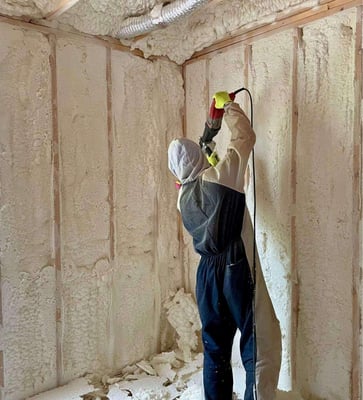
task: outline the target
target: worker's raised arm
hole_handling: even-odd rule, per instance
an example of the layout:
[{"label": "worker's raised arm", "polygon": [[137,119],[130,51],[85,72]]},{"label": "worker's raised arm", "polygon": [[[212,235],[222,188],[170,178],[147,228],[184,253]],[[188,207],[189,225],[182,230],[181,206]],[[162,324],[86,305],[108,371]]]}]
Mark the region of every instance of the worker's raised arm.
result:
[{"label": "worker's raised arm", "polygon": [[240,192],[244,192],[244,176],[250,153],[255,143],[256,137],[248,118],[238,104],[233,102],[229,102],[224,106],[225,112],[224,117],[227,125],[231,133],[231,137],[226,156],[213,168],[209,168],[204,174],[203,179],[210,182],[218,183]]},{"label": "worker's raised arm", "polygon": [[228,127],[231,132],[231,140],[229,145],[228,150],[232,149],[238,153],[242,158],[248,158],[251,151],[255,143],[256,137],[248,118],[244,112],[237,103],[229,102],[225,107],[225,121]]}]

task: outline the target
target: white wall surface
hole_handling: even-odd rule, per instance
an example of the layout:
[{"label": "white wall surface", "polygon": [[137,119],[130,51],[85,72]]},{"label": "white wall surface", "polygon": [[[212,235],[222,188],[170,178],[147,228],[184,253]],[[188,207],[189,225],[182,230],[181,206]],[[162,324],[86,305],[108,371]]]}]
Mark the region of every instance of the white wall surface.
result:
[{"label": "white wall surface", "polygon": [[[161,305],[171,291],[182,286],[182,273],[176,209],[176,195],[172,178],[167,169],[167,146],[172,137],[182,135],[183,87],[181,69],[169,61],[147,61],[132,55],[108,49],[98,42],[67,35],[56,37],[54,47],[48,35],[0,23],[0,124],[1,234],[0,245],[3,315],[0,343],[4,358],[4,400],[19,400],[89,372],[113,371],[167,347],[172,339]],[[58,118],[57,128],[59,139],[59,169],[52,158],[53,118]],[[54,257],[58,245],[60,250],[60,266],[56,274]],[[54,222],[60,226],[60,237],[53,238]],[[54,196],[59,196],[60,216],[54,208]],[[53,184],[54,175],[59,176],[59,191]],[[50,63],[49,56],[54,53],[56,57],[56,67]],[[57,92],[52,89],[52,76],[56,76]],[[52,114],[52,92],[57,103]]]}]

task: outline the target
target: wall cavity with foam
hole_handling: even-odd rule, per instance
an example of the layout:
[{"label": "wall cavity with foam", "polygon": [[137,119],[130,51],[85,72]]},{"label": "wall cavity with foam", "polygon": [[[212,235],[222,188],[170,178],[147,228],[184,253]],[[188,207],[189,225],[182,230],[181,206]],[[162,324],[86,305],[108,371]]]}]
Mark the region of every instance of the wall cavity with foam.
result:
[{"label": "wall cavity with foam", "polygon": [[311,392],[317,397],[350,398],[349,388],[351,384],[352,356],[355,352],[353,341],[346,338],[353,338],[353,298],[353,264],[358,261],[353,259],[354,233],[354,191],[359,189],[354,186],[354,86],[356,15],[352,11],[314,23],[304,28],[298,55],[299,82],[298,89],[299,113],[297,139],[297,170],[296,249],[298,257],[297,264],[300,280],[300,310],[298,320],[297,353],[297,371],[304,395]]},{"label": "wall cavity with foam", "polygon": [[173,338],[161,303],[169,297],[169,291],[181,287],[183,281],[176,214],[176,196],[172,178],[167,169],[167,145],[173,136],[182,136],[183,83],[180,67],[168,61],[149,61],[108,48],[98,42],[68,35],[52,36],[1,22],[0,27],[0,84],[0,120],[1,234],[0,247],[2,288],[1,355],[3,359],[3,399],[18,400],[56,386],[88,372],[111,371],[165,349]]},{"label": "wall cavity with foam", "polygon": [[[286,390],[298,389],[304,398],[350,398],[359,383],[349,378],[357,372],[352,355],[358,349],[358,341],[354,342],[354,313],[358,313],[359,305],[354,297],[353,285],[355,280],[353,266],[360,260],[353,260],[353,245],[359,246],[359,235],[355,234],[359,221],[354,221],[352,215],[356,215],[358,204],[353,202],[354,194],[360,188],[354,180],[358,147],[353,144],[361,132],[353,125],[360,108],[355,103],[360,81],[355,81],[356,54],[355,47],[359,39],[356,35],[357,13],[360,9],[349,10],[299,28],[270,35],[249,45],[238,44],[188,62],[185,67],[186,87],[186,136],[197,140],[202,133],[206,115],[213,92],[221,90],[232,91],[244,86],[251,90],[254,102],[254,126],[257,137],[255,149],[257,208],[257,245],[266,282],[281,326],[283,337],[283,349],[279,388]],[[216,139],[220,156],[225,153],[230,134],[223,124],[222,129]],[[246,186],[249,209],[253,213],[253,201],[250,169]],[[249,113],[247,96],[238,93],[237,100]],[[186,257],[191,260],[192,249],[187,248]],[[195,277],[195,264],[190,271],[190,277]]]}]

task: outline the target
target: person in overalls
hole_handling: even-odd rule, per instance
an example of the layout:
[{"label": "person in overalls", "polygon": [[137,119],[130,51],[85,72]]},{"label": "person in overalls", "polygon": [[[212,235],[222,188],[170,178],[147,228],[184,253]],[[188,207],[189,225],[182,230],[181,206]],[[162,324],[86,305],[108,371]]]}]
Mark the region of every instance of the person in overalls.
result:
[{"label": "person in overalls", "polygon": [[[256,291],[260,288],[261,296],[256,295],[254,307],[254,285],[250,266],[241,235],[244,222],[246,203],[244,188],[244,178],[249,156],[255,143],[256,137],[247,117],[238,104],[229,99],[227,92],[219,92],[215,94],[216,107],[224,108],[224,119],[231,133],[231,138],[225,157],[215,166],[210,165],[198,144],[186,138],[176,139],[171,142],[168,149],[168,162],[170,171],[177,177],[181,184],[178,199],[178,208],[181,213],[183,224],[192,237],[195,251],[201,256],[197,271],[196,286],[196,297],[202,325],[202,337],[204,353],[203,378],[205,400],[231,400],[233,392],[233,378],[231,364],[232,345],[237,328],[241,331],[240,350],[242,362],[246,372],[245,400],[273,400],[275,396],[281,360],[281,338],[279,326],[259,266],[256,277]],[[257,324],[262,321],[261,337]],[[258,318],[254,311],[262,313]]]}]

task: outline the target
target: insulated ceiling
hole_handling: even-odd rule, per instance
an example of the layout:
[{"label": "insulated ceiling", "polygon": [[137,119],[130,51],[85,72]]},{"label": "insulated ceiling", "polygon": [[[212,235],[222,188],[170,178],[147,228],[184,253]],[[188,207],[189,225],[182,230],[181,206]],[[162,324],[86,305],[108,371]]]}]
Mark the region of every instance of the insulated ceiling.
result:
[{"label": "insulated ceiling", "polygon": [[[292,9],[299,9],[319,5],[319,0],[212,0],[203,5],[187,17],[165,28],[156,30],[145,35],[128,41],[122,40],[123,44],[142,50],[147,58],[151,55],[166,56],[180,64],[191,57],[193,53],[210,45],[217,40],[225,37],[236,30],[245,27],[251,27],[255,24],[259,24],[274,21],[277,13]],[[30,19],[36,22],[51,24],[61,29],[74,29],[81,32],[94,35],[104,35],[116,38],[121,23],[128,18],[149,14],[157,6],[163,3],[171,3],[173,1],[157,0],[28,0],[0,0],[0,14]],[[58,9],[59,13],[55,13]]]}]

